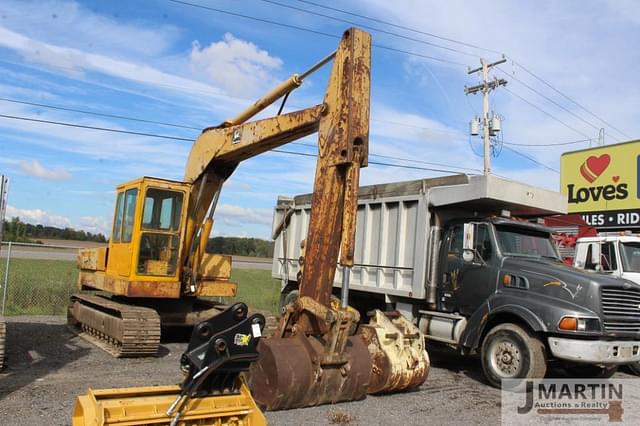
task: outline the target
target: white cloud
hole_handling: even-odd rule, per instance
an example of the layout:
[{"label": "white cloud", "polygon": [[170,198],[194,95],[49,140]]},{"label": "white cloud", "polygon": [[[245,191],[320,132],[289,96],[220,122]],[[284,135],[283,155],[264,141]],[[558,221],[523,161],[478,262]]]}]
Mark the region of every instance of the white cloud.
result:
[{"label": "white cloud", "polygon": [[53,215],[41,209],[22,209],[16,208],[10,205],[7,205],[6,212],[6,219],[8,220],[14,217],[19,217],[24,222],[34,224],[39,224],[47,226],[53,226],[62,228],[71,227],[71,220],[65,216]]},{"label": "white cloud", "polygon": [[123,16],[116,17],[97,13],[74,1],[44,0],[33,1],[17,0],[3,0],[0,4],[0,13],[3,17],[3,25],[12,29],[22,31],[34,38],[45,39],[54,44],[63,44],[71,47],[86,48],[95,51],[123,54],[134,54],[140,56],[154,56],[163,52],[173,43],[181,32],[174,26],[157,21],[153,23],[141,21],[130,22]]},{"label": "white cloud", "polygon": [[21,170],[29,175],[38,177],[50,180],[58,181],[63,180],[67,180],[71,178],[71,173],[67,169],[61,168],[49,169],[42,165],[39,161],[34,159],[30,161],[21,161],[19,165]]},{"label": "white cloud", "polygon": [[45,65],[63,72],[74,78],[80,78],[84,72],[91,71],[144,84],[159,86],[177,91],[212,95],[219,95],[220,91],[214,87],[197,81],[161,71],[147,64],[118,59],[103,54],[89,53],[79,49],[60,46],[43,42],[8,29],[0,26],[0,46],[13,50],[29,61]]},{"label": "white cloud", "polygon": [[271,209],[265,208],[249,208],[228,204],[222,204],[217,207],[215,214],[215,217],[224,221],[228,224],[246,224],[271,225],[273,212]]},{"label": "white cloud", "polygon": [[26,223],[37,225],[50,226],[61,228],[70,228],[87,231],[95,234],[100,233],[108,237],[110,233],[110,222],[103,217],[95,216],[85,216],[81,217],[79,223],[75,223],[67,217],[53,214],[41,209],[21,209],[7,204],[5,220],[10,220],[15,217]]},{"label": "white cloud", "polygon": [[92,233],[101,233],[109,238],[111,226],[111,222],[103,217],[97,216],[84,216],[80,218],[79,228]]},{"label": "white cloud", "polygon": [[[638,56],[628,54],[637,51],[636,42],[640,28],[640,3],[632,1],[609,2],[599,1],[586,1],[581,8],[570,2],[519,3],[507,1],[496,1],[491,8],[480,9],[470,8],[468,2],[455,0],[444,3],[433,1],[413,1],[400,8],[386,0],[359,1],[360,8],[372,16],[413,28],[502,51],[632,137],[640,132],[640,112],[637,107],[640,90],[637,83]],[[537,144],[584,139],[583,133],[595,138],[599,127],[606,127],[609,135],[616,132],[510,62],[500,66],[508,75],[495,71],[492,75],[509,80],[507,88],[539,106],[581,132],[577,133],[528,105],[502,88],[491,95],[492,108],[504,116],[505,141],[520,143]],[[433,109],[433,114],[464,124],[474,115],[469,103],[480,109],[481,101],[478,97],[465,97],[461,88],[477,83],[477,76],[468,76],[464,67],[454,67],[427,60],[428,67],[414,58],[406,58],[404,64],[406,83],[415,93],[423,93],[428,100],[423,107]],[[445,58],[473,66],[480,65],[477,58],[381,35],[380,43],[397,45],[403,49]],[[583,148],[588,145],[574,145],[551,148],[513,147],[546,164],[557,167],[560,154],[567,150]],[[503,173],[517,172],[519,168],[539,167],[524,159],[515,160],[504,154],[493,160]],[[417,38],[484,56],[488,60],[499,60],[499,55],[413,34]],[[594,128],[534,93],[514,79],[519,79],[586,120],[594,124]],[[548,172],[556,182],[559,175]],[[614,143],[615,139],[608,137],[606,143]],[[615,134],[623,141],[627,137]]]},{"label": "white cloud", "polygon": [[268,52],[260,49],[253,43],[235,38],[232,34],[226,33],[221,41],[212,43],[206,47],[201,47],[197,41],[193,43],[190,59],[192,68],[195,73],[204,76],[231,95],[244,96],[254,96],[263,88],[272,84],[274,79],[271,73],[281,67],[282,62],[279,58],[270,56]]}]

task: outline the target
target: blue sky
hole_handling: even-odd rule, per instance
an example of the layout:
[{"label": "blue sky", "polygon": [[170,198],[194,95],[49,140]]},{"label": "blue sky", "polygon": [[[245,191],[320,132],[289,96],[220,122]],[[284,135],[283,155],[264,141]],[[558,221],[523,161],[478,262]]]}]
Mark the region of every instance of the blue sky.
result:
[{"label": "blue sky", "polygon": [[[477,75],[468,76],[466,66],[477,67],[480,55],[493,62],[500,55],[425,35],[434,34],[504,53],[511,59],[493,75],[509,80],[508,91],[500,88],[492,97],[492,108],[503,117],[504,149],[492,161],[495,174],[558,190],[560,175],[506,149],[511,148],[557,170],[561,152],[587,147],[588,142],[553,147],[505,145],[509,143],[536,145],[598,137],[598,128],[606,127],[606,144],[638,137],[640,130],[638,70],[640,66],[640,4],[633,1],[495,1],[480,9],[474,1],[390,1],[377,0],[318,3],[420,31],[414,32],[297,0],[189,1],[231,13],[216,12],[167,1],[1,1],[0,6],[0,98],[183,125],[188,129],[53,109],[0,100],[0,114],[195,139],[201,128],[217,124],[236,113],[289,74],[302,71],[337,47],[337,39],[310,31],[339,36],[349,24],[317,15],[323,14],[373,27],[373,43],[416,55],[375,47],[372,52],[372,115],[370,145],[371,154],[444,164],[440,166],[371,156],[372,161],[476,173],[482,168],[480,140],[467,136],[468,120],[482,108],[480,96],[464,96],[463,87],[478,83]],[[0,117],[0,171],[11,179],[8,216],[19,216],[26,221],[109,233],[116,184],[144,175],[181,179],[190,142],[106,132],[10,119]],[[278,194],[291,195],[311,191],[314,168],[313,159],[270,152],[242,164],[225,187],[219,206],[214,234],[269,238],[272,208]],[[433,171],[372,165],[362,172],[362,183],[371,184],[447,174]],[[325,87],[328,68],[310,78],[288,100],[288,111],[320,103]],[[528,73],[528,69],[614,127],[605,124]],[[310,30],[305,31],[236,16],[244,15]],[[287,149],[312,153],[313,148],[293,144]],[[303,142],[315,144],[315,135]]]}]

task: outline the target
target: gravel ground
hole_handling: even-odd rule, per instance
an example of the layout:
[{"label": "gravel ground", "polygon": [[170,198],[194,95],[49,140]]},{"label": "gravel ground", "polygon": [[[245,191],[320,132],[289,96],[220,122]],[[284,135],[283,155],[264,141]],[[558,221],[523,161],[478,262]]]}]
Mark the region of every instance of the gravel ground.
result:
[{"label": "gravel ground", "polygon": [[[87,387],[104,388],[174,384],[182,380],[178,369],[179,357],[185,348],[187,336],[172,335],[163,342],[159,357],[142,359],[115,359],[68,331],[63,317],[8,317],[7,367],[0,375],[0,425],[69,425],[75,396],[86,392]],[[448,352],[430,350],[432,364],[428,379],[420,389],[412,392],[367,398],[361,401],[302,409],[265,413],[271,425],[328,425],[339,417],[352,419],[349,425],[496,424],[500,422],[500,392],[484,384],[478,359],[459,357]]]}]

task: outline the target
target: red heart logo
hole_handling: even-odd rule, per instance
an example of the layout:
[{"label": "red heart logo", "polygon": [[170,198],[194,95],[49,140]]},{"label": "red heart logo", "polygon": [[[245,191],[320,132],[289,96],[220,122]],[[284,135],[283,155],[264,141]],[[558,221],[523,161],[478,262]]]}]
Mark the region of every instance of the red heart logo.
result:
[{"label": "red heart logo", "polygon": [[588,157],[586,161],[581,165],[580,170],[581,175],[590,183],[594,181],[598,177],[606,170],[610,163],[610,157],[608,154],[604,154],[598,157],[593,156]]},{"label": "red heart logo", "polygon": [[617,176],[612,176],[612,181],[613,179],[614,183],[617,183],[619,181],[620,177],[621,176],[619,176],[615,175]]}]

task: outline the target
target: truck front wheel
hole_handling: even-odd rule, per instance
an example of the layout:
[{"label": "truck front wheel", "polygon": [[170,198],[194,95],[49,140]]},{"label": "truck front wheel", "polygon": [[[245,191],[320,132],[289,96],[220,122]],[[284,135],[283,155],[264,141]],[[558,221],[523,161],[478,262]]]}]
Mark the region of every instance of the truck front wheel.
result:
[{"label": "truck front wheel", "polygon": [[541,340],[516,324],[505,323],[496,326],[488,332],[483,342],[481,350],[481,360],[484,373],[489,383],[493,386],[499,388],[503,379],[522,379],[543,378],[546,372],[546,354],[545,347]]}]

